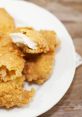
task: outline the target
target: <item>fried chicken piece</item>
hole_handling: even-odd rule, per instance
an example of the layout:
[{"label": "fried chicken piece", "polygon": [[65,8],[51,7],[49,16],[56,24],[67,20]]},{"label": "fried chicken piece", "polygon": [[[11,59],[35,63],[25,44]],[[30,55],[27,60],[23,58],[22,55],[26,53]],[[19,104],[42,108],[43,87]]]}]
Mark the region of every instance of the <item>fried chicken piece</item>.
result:
[{"label": "fried chicken piece", "polygon": [[26,77],[26,80],[30,82],[34,82],[38,84],[41,84],[45,82],[49,77],[52,72],[54,61],[55,51],[59,43],[57,40],[56,34],[52,31],[45,31],[43,30],[39,32],[44,36],[44,37],[47,42],[49,49],[50,50],[46,53],[36,54],[38,55],[34,54],[35,55],[30,54],[26,54],[26,56],[27,64],[26,64],[24,69],[24,73]]},{"label": "fried chicken piece", "polygon": [[[2,66],[6,66],[6,67],[9,71],[14,70],[16,74],[15,73],[16,77],[17,77],[22,75],[22,71],[24,67],[24,59],[20,56],[15,54],[17,53],[10,51],[4,51],[8,48],[6,47],[2,47],[4,48],[0,48],[0,68]],[[3,51],[3,52],[2,53],[2,51]],[[7,53],[6,54],[6,52],[7,52]]]},{"label": "fried chicken piece", "polygon": [[55,48],[59,45],[59,41],[55,32],[53,31],[43,30],[37,31],[31,28],[27,27],[21,28],[22,27],[16,29],[17,32],[20,32],[24,34],[28,37],[31,37],[29,38],[37,44],[37,48],[35,49],[31,49],[25,45],[20,43],[17,44],[24,53],[29,53],[33,54],[40,53],[46,53],[50,51],[54,51]]},{"label": "fried chicken piece", "polygon": [[32,82],[39,84],[41,84],[45,82],[49,77],[52,72],[52,70],[54,62],[54,52],[50,52],[48,53],[36,55],[27,55],[27,62],[25,66],[24,71],[23,71],[25,75],[27,81]]},{"label": "fried chicken piece", "polygon": [[30,37],[30,41],[31,40],[36,44],[36,48],[35,49],[31,49],[28,47],[22,44],[18,44],[18,45],[24,52],[25,53],[30,53],[35,54],[36,53],[40,53],[44,52],[45,53],[49,50],[46,39],[44,38],[40,32],[28,27],[19,27],[21,28],[17,28],[16,31],[17,32],[19,32],[25,34],[29,39]]},{"label": "fried chicken piece", "polygon": [[11,32],[15,30],[15,25],[14,20],[8,13],[4,8],[0,8],[0,32],[2,33],[6,33]]},{"label": "fried chicken piece", "polygon": [[5,66],[7,70],[7,71],[12,72],[12,71],[16,73],[13,75],[13,78],[17,77],[22,76],[22,72],[24,67],[24,60],[22,56],[20,51],[16,48],[14,44],[10,38],[11,37],[1,36],[0,39],[0,68],[3,66]]},{"label": "fried chicken piece", "polygon": [[15,80],[4,83],[5,82],[0,83],[0,107],[10,108],[13,107],[17,106],[18,107],[24,106],[26,104],[30,101],[34,94],[34,90],[33,89],[30,91],[24,90],[22,87],[24,82],[24,78],[22,77],[23,78],[19,77],[21,78],[16,78]]}]

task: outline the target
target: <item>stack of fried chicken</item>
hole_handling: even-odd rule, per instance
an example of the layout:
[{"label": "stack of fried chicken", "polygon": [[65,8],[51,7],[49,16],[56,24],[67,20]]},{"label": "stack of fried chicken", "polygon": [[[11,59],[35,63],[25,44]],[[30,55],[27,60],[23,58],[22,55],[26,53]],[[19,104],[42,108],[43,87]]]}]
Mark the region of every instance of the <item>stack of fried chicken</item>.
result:
[{"label": "stack of fried chicken", "polygon": [[[39,30],[39,31],[32,29],[34,28],[26,27],[16,27],[15,24],[14,20],[8,13],[5,9],[1,8],[0,9],[0,107],[3,107],[8,108],[18,106],[18,107],[23,106],[23,105],[28,103],[34,95],[35,92],[34,89],[29,90],[25,90],[24,87],[24,83],[25,81],[29,83],[35,83],[40,85],[44,83],[49,77],[51,75],[54,63],[54,59],[56,48],[57,48],[59,44],[56,33],[54,31],[44,30]],[[10,33],[20,33],[30,38],[30,40],[34,42],[36,44],[36,48],[34,49],[30,48],[26,45],[22,43],[14,43],[12,37],[11,39]]]}]

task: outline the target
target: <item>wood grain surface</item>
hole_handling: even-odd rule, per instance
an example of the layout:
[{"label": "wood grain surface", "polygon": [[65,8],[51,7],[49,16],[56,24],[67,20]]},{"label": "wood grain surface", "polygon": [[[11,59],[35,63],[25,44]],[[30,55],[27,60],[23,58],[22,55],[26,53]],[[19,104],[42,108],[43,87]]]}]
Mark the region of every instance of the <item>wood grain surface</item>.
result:
[{"label": "wood grain surface", "polygon": [[[45,8],[46,9],[47,9],[55,15],[64,23],[68,30],[68,31],[71,35],[77,52],[81,55],[82,55],[82,0],[26,0],[32,2]],[[68,91],[58,104],[52,108],[52,109],[40,116],[38,117],[82,117],[82,66],[80,66],[76,71],[75,77],[73,82],[69,90]]]}]

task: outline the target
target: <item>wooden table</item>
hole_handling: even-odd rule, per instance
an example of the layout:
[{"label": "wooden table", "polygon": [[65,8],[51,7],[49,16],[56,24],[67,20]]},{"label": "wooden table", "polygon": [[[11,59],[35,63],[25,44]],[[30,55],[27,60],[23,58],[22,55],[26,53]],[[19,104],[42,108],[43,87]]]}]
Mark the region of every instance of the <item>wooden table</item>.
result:
[{"label": "wooden table", "polygon": [[[47,9],[53,13],[55,15],[64,23],[72,37],[75,47],[77,51],[81,56],[82,54],[82,0],[26,0],[34,3],[35,3]],[[76,70],[76,72],[75,77],[73,82],[70,88],[66,94],[59,103],[50,110],[42,115],[38,117],[82,117],[82,66],[80,67]]]}]

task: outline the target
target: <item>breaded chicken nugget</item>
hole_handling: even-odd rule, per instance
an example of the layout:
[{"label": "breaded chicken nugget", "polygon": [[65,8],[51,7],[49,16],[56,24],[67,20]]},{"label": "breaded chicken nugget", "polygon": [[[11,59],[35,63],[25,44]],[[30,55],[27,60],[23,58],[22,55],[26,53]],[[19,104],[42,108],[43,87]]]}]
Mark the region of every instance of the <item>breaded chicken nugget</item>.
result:
[{"label": "breaded chicken nugget", "polygon": [[24,82],[23,76],[22,78],[20,78],[22,77],[18,78],[15,80],[4,83],[5,82],[0,83],[0,107],[10,108],[11,107],[18,106],[19,107],[24,105],[28,103],[31,99],[34,94],[34,90],[33,89],[30,91],[24,90],[22,87],[22,86]]},{"label": "breaded chicken nugget", "polygon": [[[21,56],[17,55],[16,54],[16,53],[11,51],[7,51],[7,53],[4,51],[8,48],[4,47],[2,48],[0,48],[0,67],[3,66],[5,66],[9,71],[14,70],[16,74],[15,73],[16,77],[17,77],[22,75],[22,71],[24,67],[24,60]],[[2,52],[3,51],[5,52]]]},{"label": "breaded chicken nugget", "polygon": [[4,8],[0,8],[0,32],[5,33],[11,32],[15,30],[15,25],[14,20],[8,13]]},{"label": "breaded chicken nugget", "polygon": [[24,71],[26,78],[26,80],[30,82],[34,82],[40,84],[44,83],[49,77],[52,71],[54,62],[55,52],[56,49],[58,45],[58,43],[56,35],[53,31],[45,31],[44,30],[40,31],[40,32],[44,37],[47,42],[49,49],[50,50],[46,53],[36,54],[38,55],[34,54],[35,55],[30,54],[26,54],[26,56],[27,64],[25,66]]},{"label": "breaded chicken nugget", "polygon": [[45,82],[49,77],[52,71],[53,66],[54,62],[54,52],[50,52],[48,53],[36,55],[27,55],[27,63],[26,64],[23,72],[24,72],[27,82],[28,81],[34,83],[32,82],[39,84],[41,84]]},{"label": "breaded chicken nugget", "polygon": [[27,27],[21,28],[22,27],[16,29],[17,32],[20,32],[24,34],[28,37],[31,37],[29,38],[37,44],[37,48],[35,49],[31,49],[26,46],[27,45],[22,44],[18,44],[18,48],[19,46],[21,50],[25,53],[29,53],[33,54],[40,53],[46,53],[50,51],[54,51],[54,50],[59,44],[59,43],[56,33],[54,31],[50,31],[46,30],[37,31],[31,28]]},{"label": "breaded chicken nugget", "polygon": [[28,47],[22,44],[18,44],[19,47],[22,48],[25,53],[32,53],[32,54],[36,53],[40,53],[44,52],[45,53],[49,50],[46,39],[44,38],[40,32],[28,27],[19,27],[21,28],[17,28],[16,31],[17,32],[19,32],[25,34],[29,39],[30,37],[30,41],[31,40],[36,44],[36,48],[35,49],[31,49]]},{"label": "breaded chicken nugget", "polygon": [[[5,75],[7,76],[6,71],[8,74],[8,71],[13,74],[13,78],[17,77],[22,76],[22,72],[24,67],[24,60],[20,53],[20,52],[15,46],[10,38],[11,37],[1,36],[0,37],[0,68],[2,71],[0,72],[5,71]],[[2,68],[4,65],[4,69]],[[15,74],[12,73],[13,71],[14,73]]]}]

